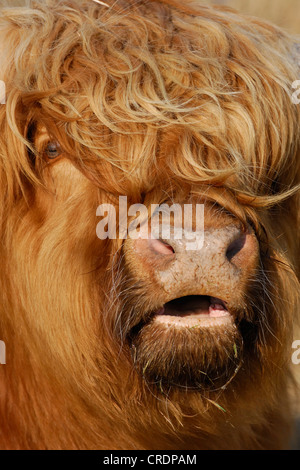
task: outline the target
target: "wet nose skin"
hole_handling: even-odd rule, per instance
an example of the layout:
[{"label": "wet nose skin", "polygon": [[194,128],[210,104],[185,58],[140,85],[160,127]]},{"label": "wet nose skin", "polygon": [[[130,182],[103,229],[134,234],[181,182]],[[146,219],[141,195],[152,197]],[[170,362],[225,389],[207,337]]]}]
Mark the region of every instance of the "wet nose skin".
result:
[{"label": "wet nose skin", "polygon": [[[245,292],[247,282],[254,274],[258,264],[258,242],[251,229],[243,232],[239,226],[230,225],[223,228],[210,228],[204,231],[204,236],[197,249],[192,249],[191,239],[183,234],[181,239],[175,239],[175,232],[167,239],[138,239],[133,242],[133,249],[136,255],[136,262],[140,265],[140,269],[147,273],[164,291],[168,300],[178,297],[190,295],[209,295],[237,305],[241,300],[241,291]],[[201,240],[201,233],[198,238]]]}]

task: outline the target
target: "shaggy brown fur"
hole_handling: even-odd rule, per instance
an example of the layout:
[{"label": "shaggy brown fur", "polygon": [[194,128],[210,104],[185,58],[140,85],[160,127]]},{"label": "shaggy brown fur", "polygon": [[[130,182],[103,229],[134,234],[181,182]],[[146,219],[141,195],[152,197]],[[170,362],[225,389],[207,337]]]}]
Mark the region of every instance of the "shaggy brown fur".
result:
[{"label": "shaggy brown fur", "polygon": [[[13,449],[227,449],[282,448],[288,445],[291,410],[288,389],[291,383],[290,362],[293,327],[298,312],[299,284],[296,274],[299,260],[299,234],[296,229],[299,212],[300,153],[299,107],[291,102],[292,83],[299,78],[299,65],[292,51],[296,40],[269,23],[243,16],[225,8],[204,7],[187,1],[105,0],[106,6],[90,0],[31,0],[27,7],[2,9],[0,23],[0,79],[6,82],[7,104],[0,106],[1,258],[0,289],[0,339],[6,342],[8,364],[0,366],[0,447]],[[96,235],[96,208],[102,201],[117,204],[119,195],[127,195],[129,204],[178,200],[182,203],[192,197],[207,203],[209,223],[225,225],[233,220],[252,228],[260,246],[259,266],[238,294],[241,306],[236,314],[236,326],[245,348],[233,349],[241,365],[225,386],[215,388],[151,384],[132,349],[131,330],[148,310],[154,311],[161,294],[150,279],[136,272],[135,261],[123,251],[127,240],[99,240]],[[161,374],[175,373],[165,356],[161,358]],[[184,338],[173,334],[171,348],[183,347]],[[48,142],[59,142],[60,149],[50,153]],[[218,342],[216,338],[202,338],[211,347]],[[143,348],[153,347],[141,338]],[[212,357],[211,367],[220,360]],[[221,360],[225,354],[219,344]],[[161,339],[153,337],[160,348]]]}]

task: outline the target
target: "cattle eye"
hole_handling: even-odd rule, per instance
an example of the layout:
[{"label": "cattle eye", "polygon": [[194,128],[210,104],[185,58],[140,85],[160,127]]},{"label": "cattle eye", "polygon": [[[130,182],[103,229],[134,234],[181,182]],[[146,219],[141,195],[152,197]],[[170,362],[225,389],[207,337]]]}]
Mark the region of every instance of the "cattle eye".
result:
[{"label": "cattle eye", "polygon": [[61,155],[62,151],[60,146],[58,142],[54,141],[49,141],[44,150],[44,152],[45,156],[49,159],[55,159]]}]

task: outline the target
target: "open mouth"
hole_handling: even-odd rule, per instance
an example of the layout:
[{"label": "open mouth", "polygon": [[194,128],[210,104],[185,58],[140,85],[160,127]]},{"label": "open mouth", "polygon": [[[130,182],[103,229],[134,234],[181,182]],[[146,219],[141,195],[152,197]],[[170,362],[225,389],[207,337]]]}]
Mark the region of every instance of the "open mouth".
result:
[{"label": "open mouth", "polygon": [[235,312],[231,312],[226,301],[209,295],[189,295],[172,299],[153,311],[132,328],[128,337],[134,363],[138,371],[149,384],[164,384],[168,386],[191,387],[216,390],[228,383],[235,375],[242,356],[243,340],[237,325],[237,318]]},{"label": "open mouth", "polygon": [[210,326],[230,320],[231,316],[226,306],[226,302],[218,298],[204,295],[189,295],[191,296],[180,297],[170,301],[165,304],[159,309],[154,312],[153,320],[162,323],[172,326],[185,327]]}]

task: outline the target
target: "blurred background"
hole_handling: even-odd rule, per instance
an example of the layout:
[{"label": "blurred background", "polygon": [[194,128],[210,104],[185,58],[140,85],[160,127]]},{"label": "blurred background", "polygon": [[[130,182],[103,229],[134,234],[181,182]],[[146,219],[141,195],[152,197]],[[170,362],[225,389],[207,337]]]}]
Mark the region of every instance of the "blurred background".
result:
[{"label": "blurred background", "polygon": [[204,4],[215,4],[226,5],[236,9],[244,13],[263,18],[273,22],[293,34],[300,34],[300,0],[217,0],[213,1],[209,0],[200,0]]}]

